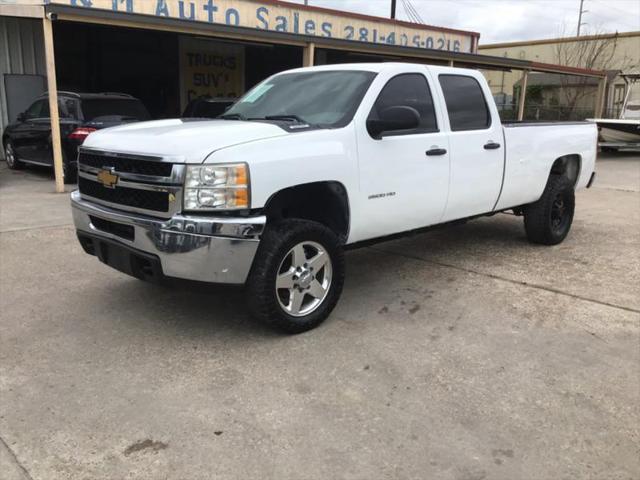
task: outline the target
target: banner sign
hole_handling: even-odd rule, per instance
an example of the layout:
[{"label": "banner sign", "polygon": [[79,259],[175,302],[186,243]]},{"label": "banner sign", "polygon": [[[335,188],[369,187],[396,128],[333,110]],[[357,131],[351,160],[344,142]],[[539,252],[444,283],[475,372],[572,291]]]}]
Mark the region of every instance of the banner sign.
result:
[{"label": "banner sign", "polygon": [[128,13],[146,14],[161,17],[252,28],[312,36],[342,39],[362,42],[472,53],[477,43],[474,39],[478,34],[473,33],[394,21],[381,18],[343,12],[315,7],[310,7],[284,2],[260,0],[49,0],[49,3],[69,5],[84,8],[104,9]]},{"label": "banner sign", "polygon": [[181,103],[183,110],[190,101],[200,97],[235,99],[241,96],[244,92],[244,69],[245,55],[244,46],[216,42],[208,40],[184,36],[180,36]]}]

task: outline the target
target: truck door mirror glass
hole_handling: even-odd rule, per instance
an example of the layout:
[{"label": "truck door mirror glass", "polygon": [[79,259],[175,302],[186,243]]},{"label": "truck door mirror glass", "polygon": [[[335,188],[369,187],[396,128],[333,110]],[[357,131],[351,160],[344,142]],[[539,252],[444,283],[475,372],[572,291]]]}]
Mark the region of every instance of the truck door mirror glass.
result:
[{"label": "truck door mirror glass", "polygon": [[375,119],[371,118],[367,121],[367,129],[371,136],[376,139],[380,139],[384,134],[394,132],[405,130],[413,130],[419,127],[420,123],[420,113],[415,109],[408,106],[393,106],[385,109],[380,112],[379,118]]},{"label": "truck door mirror glass", "polygon": [[24,112],[18,114],[17,119],[18,122],[24,122],[26,120],[26,116]]}]

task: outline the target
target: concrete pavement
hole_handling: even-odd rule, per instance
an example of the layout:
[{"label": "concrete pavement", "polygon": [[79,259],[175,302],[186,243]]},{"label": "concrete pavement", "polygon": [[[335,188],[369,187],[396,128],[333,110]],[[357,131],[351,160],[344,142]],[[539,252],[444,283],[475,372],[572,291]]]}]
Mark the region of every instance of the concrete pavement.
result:
[{"label": "concrete pavement", "polygon": [[81,251],[71,226],[67,195],[55,195],[47,171],[0,172],[0,478],[14,479],[428,479],[639,479],[640,469],[640,156],[624,154],[600,158],[596,187],[578,194],[576,219],[568,240],[553,248],[527,244],[521,219],[503,214],[451,228],[347,253],[347,280],[342,298],[331,318],[320,329],[298,336],[284,337],[250,321],[243,307],[241,291],[200,288],[172,289],[146,284],[109,269]]}]

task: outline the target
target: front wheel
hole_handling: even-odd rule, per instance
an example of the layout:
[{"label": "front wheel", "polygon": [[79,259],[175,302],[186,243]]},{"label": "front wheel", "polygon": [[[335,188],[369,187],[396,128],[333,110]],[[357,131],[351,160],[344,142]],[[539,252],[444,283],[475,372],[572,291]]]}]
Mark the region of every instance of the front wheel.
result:
[{"label": "front wheel", "polygon": [[253,316],[260,320],[288,333],[300,333],[314,328],[324,321],[336,305],[341,293],[345,276],[344,255],[337,235],[325,226],[316,222],[294,219],[288,219],[269,226],[263,236],[247,283],[248,303]]},{"label": "front wheel", "polygon": [[565,176],[552,175],[549,179],[542,196],[537,202],[527,205],[524,209],[524,221],[527,238],[533,243],[548,245],[555,245],[561,243],[567,236],[571,227],[575,208],[575,196],[573,183]]},{"label": "front wheel", "polygon": [[24,163],[20,161],[16,152],[10,140],[5,143],[5,160],[9,168],[13,170],[21,169],[24,167]]}]

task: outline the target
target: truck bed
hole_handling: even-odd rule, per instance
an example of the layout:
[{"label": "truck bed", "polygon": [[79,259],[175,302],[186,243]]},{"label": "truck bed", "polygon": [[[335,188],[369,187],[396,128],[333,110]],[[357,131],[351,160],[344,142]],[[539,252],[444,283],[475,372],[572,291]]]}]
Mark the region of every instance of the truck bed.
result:
[{"label": "truck bed", "polygon": [[572,155],[578,155],[581,165],[575,188],[582,188],[586,186],[594,169],[597,151],[597,126],[589,122],[548,122],[507,122],[503,124],[505,151],[505,165],[502,191],[495,209],[500,210],[537,201],[541,196],[553,164],[557,158]]}]

